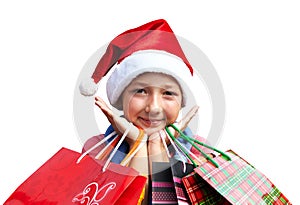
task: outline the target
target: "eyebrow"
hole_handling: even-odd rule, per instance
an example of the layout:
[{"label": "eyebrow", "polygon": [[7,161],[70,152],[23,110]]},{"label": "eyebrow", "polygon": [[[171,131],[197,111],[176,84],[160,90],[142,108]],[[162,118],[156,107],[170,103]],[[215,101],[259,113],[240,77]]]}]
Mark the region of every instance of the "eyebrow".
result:
[{"label": "eyebrow", "polygon": [[[167,83],[169,84],[164,84],[160,87],[163,87],[165,89],[180,89],[180,88],[177,84],[173,83],[175,84],[171,83],[173,84]],[[149,83],[140,82],[135,82],[130,86],[136,86],[145,87],[154,86],[152,85],[147,84]],[[156,86],[159,87],[161,86]],[[174,86],[175,85],[177,86]]]},{"label": "eyebrow", "polygon": [[134,82],[129,86],[138,86],[145,87],[150,86],[146,83],[142,82]]}]

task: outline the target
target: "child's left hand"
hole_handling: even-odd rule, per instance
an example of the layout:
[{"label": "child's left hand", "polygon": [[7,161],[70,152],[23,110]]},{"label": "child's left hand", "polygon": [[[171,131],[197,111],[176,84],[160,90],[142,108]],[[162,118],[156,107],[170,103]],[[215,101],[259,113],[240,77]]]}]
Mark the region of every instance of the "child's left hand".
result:
[{"label": "child's left hand", "polygon": [[[179,129],[179,130],[184,131],[187,127],[191,120],[196,114],[198,112],[199,106],[195,105],[197,106],[192,107],[190,110],[179,122],[173,124]],[[178,136],[178,134],[177,132],[176,134],[174,129],[170,127],[170,130],[172,134],[176,137]]]}]

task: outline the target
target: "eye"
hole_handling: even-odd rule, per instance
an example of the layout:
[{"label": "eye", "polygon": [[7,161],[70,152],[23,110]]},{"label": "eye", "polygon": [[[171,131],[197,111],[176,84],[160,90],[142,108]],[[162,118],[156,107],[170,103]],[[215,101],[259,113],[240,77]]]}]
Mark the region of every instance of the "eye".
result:
[{"label": "eye", "polygon": [[164,94],[165,95],[171,96],[176,95],[174,92],[169,91],[165,91]]},{"label": "eye", "polygon": [[146,92],[146,90],[144,89],[137,89],[133,92],[140,94],[145,94]]}]

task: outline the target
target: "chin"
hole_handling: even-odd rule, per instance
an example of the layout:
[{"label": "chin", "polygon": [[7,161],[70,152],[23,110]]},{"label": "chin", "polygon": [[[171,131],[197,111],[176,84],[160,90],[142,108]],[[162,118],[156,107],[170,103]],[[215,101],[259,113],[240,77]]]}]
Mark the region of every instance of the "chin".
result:
[{"label": "chin", "polygon": [[145,128],[144,130],[148,136],[149,136],[155,133],[155,132],[159,132],[159,131],[164,129],[164,127],[158,127],[156,128]]}]

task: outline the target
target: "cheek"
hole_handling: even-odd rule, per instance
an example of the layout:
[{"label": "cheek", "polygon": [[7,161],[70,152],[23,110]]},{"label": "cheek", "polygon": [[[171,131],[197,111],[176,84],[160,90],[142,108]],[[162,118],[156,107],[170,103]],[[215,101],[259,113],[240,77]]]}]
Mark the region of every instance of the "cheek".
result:
[{"label": "cheek", "polygon": [[123,109],[124,115],[126,119],[132,122],[134,122],[136,119],[137,114],[143,109],[143,103],[133,97],[130,98],[125,100],[124,99]]},{"label": "cheek", "polygon": [[172,123],[174,123],[176,120],[178,116],[181,109],[181,105],[177,104],[179,103],[176,103],[172,104],[168,104],[170,105],[166,106],[165,113],[167,117],[167,120],[169,124]]}]

